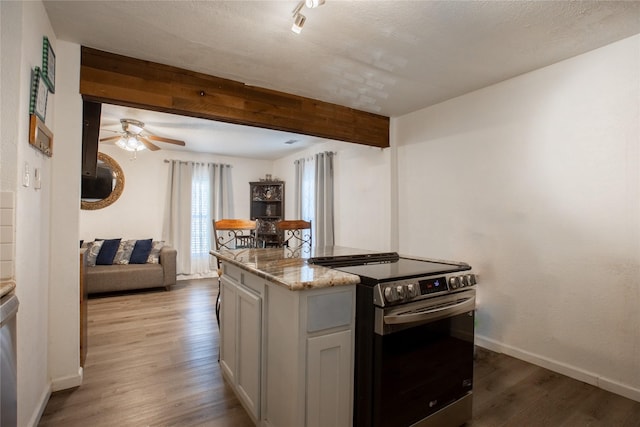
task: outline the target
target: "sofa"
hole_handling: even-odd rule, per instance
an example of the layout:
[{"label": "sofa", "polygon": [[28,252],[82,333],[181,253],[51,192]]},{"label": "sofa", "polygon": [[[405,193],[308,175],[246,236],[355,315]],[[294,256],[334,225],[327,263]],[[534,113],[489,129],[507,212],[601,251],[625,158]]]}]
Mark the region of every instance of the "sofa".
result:
[{"label": "sofa", "polygon": [[[105,240],[98,249],[96,241],[85,244],[82,249],[84,253],[83,259],[84,267],[84,285],[87,293],[90,294],[164,287],[167,290],[176,283],[176,261],[177,251],[163,242],[153,242],[153,251],[150,255],[140,254],[138,262],[128,258],[135,246],[137,250],[136,240],[122,241],[118,239]],[[113,256],[109,253],[101,257],[108,247],[107,242],[111,242],[111,249],[113,249],[113,240],[117,240],[117,248]],[[127,245],[130,250],[127,255]]]}]

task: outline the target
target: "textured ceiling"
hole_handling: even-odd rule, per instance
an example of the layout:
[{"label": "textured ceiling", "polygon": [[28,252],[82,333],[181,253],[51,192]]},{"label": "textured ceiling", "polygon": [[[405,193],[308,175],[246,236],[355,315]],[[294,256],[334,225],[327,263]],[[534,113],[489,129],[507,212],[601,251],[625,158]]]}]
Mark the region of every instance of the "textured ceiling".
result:
[{"label": "textured ceiling", "polygon": [[43,2],[57,37],[101,50],[189,69],[254,85],[317,99],[392,117],[402,115],[597,48],[640,32],[640,1],[346,1],[328,0],[319,8],[301,10],[308,18],[300,35],[290,32],[294,1],[47,1]]}]

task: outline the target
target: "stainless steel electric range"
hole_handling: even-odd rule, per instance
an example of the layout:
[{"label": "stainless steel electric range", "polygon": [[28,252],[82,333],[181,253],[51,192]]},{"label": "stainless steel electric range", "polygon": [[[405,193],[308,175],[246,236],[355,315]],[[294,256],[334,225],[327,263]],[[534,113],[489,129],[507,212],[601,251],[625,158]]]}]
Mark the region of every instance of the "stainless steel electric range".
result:
[{"label": "stainless steel electric range", "polygon": [[311,258],[308,262],[319,264],[360,276],[361,283],[356,288],[356,315],[354,411],[354,427],[405,427],[409,426],[454,427],[460,426],[472,418],[475,292],[477,278],[468,264],[464,263],[403,257],[390,253]]}]

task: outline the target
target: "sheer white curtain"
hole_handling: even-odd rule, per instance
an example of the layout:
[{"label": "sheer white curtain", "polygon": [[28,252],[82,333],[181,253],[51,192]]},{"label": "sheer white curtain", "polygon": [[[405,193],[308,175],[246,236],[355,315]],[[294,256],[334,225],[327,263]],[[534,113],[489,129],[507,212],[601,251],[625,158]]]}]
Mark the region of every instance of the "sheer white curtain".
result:
[{"label": "sheer white curtain", "polygon": [[170,167],[168,185],[168,192],[166,200],[165,217],[163,228],[163,240],[177,250],[177,255],[176,264],[177,274],[183,274],[191,269],[190,254],[191,207],[191,193],[192,165],[186,162],[170,161]]},{"label": "sheer white curtain", "polygon": [[298,218],[312,222],[312,231],[314,246],[334,245],[334,213],[333,164],[334,152],[325,152],[316,154],[313,158],[303,158],[295,161],[296,214]]},{"label": "sheer white curtain", "polygon": [[[232,169],[231,165],[221,164],[213,164],[209,163],[208,167],[210,183],[210,188],[212,189],[211,206],[211,219],[219,220],[225,218],[232,218],[235,216],[233,210],[234,203],[233,202],[232,177],[231,173]],[[212,229],[212,223],[210,220],[208,226]]]},{"label": "sheer white curtain", "polygon": [[224,216],[232,216],[231,166],[227,165],[178,161],[170,161],[170,166],[167,201],[163,231],[163,239],[177,249],[177,274],[206,274],[215,269],[212,258],[208,251],[212,248],[212,219]]},{"label": "sheer white curtain", "polygon": [[315,224],[315,233],[314,240],[317,246],[334,246],[334,172],[333,161],[334,153],[329,152],[315,154],[315,215],[313,224]]}]

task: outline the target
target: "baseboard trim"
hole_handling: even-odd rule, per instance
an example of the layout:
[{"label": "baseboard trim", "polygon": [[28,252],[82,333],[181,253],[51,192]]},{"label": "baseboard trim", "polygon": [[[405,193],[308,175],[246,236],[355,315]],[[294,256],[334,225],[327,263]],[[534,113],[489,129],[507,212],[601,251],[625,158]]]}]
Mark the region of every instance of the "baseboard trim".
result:
[{"label": "baseboard trim", "polygon": [[54,392],[58,391],[72,388],[80,386],[82,384],[83,376],[83,368],[79,367],[77,375],[73,375],[52,380],[52,391]]},{"label": "baseboard trim", "polygon": [[628,398],[635,401],[640,402],[640,389],[632,387],[628,385],[606,378],[599,378],[598,387],[611,392]]},{"label": "baseboard trim", "polygon": [[44,412],[52,392],[51,382],[43,391],[40,397],[38,406],[36,411],[32,415],[27,425],[30,427],[37,427]]},{"label": "baseboard trim", "polygon": [[500,342],[480,335],[475,335],[475,344],[492,351],[505,354],[575,379],[595,386],[627,398],[640,402],[640,389],[608,378],[599,376],[598,374],[581,369],[577,367],[532,353]]}]

